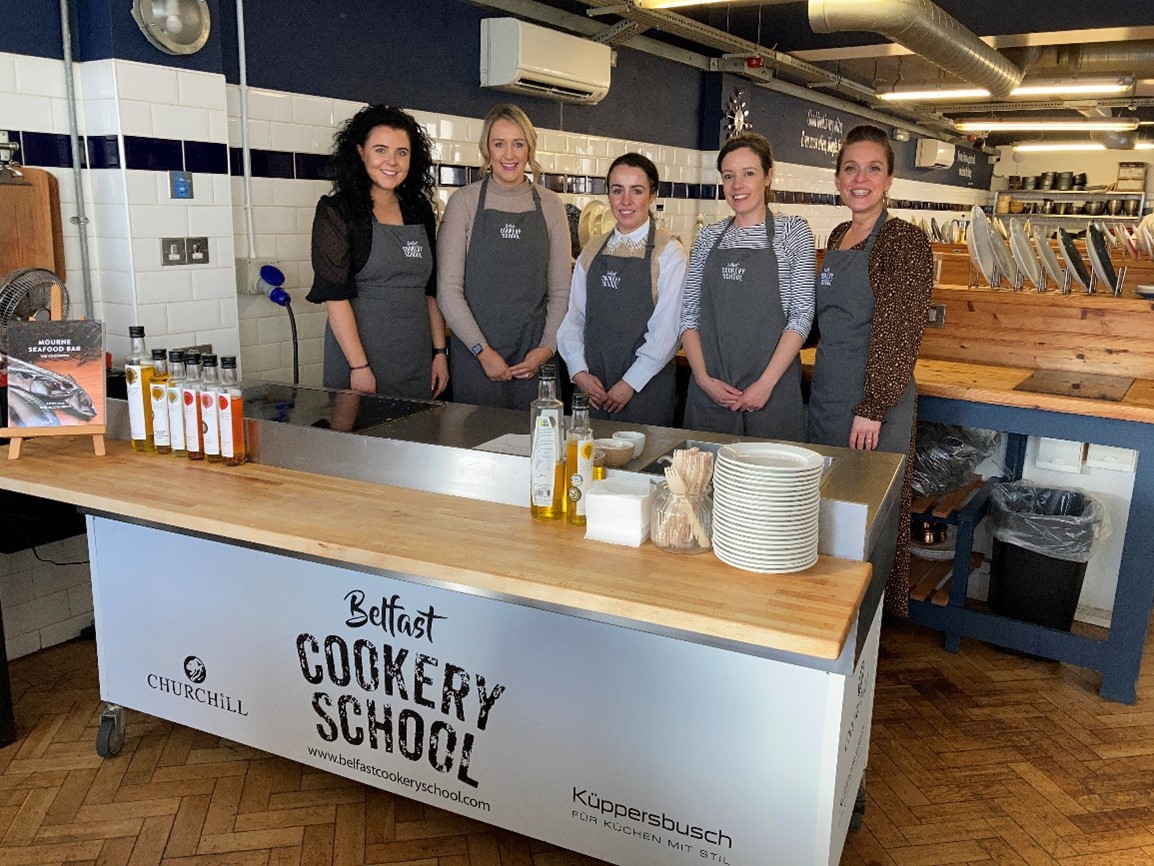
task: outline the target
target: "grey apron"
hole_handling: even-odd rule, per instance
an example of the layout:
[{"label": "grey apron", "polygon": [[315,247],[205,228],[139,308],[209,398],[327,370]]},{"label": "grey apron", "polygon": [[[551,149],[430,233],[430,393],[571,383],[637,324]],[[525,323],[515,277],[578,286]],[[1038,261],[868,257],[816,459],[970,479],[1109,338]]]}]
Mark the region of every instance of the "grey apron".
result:
[{"label": "grey apron", "polygon": [[[536,187],[530,186],[536,210],[519,213],[485,209],[489,178],[482,183],[466,257],[464,295],[471,312],[487,343],[511,365],[521,362],[530,350],[540,345],[545,327],[550,246],[547,227]],[[501,408],[527,409],[537,394],[537,379],[491,382],[470,350],[454,335],[450,358],[451,380],[454,401]]]},{"label": "grey apron", "polygon": [[[765,227],[769,246],[764,249],[719,249],[721,241],[733,225],[733,218],[722,232],[707,257],[702,278],[699,332],[707,373],[743,391],[761,376],[770,360],[786,325],[780,290],[778,261],[773,245],[774,217],[767,211]],[[799,359],[795,357],[781,376],[764,408],[755,412],[735,412],[714,402],[691,378],[687,398],[684,426],[691,429],[801,442],[805,431]]]},{"label": "grey apron", "polygon": [[[613,235],[609,236],[590,264],[586,279],[587,294],[584,339],[585,357],[589,372],[596,376],[607,389],[619,381],[636,360],[636,353],[644,343],[649,321],[655,308],[651,265],[655,242],[656,225],[651,221],[643,257],[610,255],[603,251]],[[676,395],[674,365],[671,361],[653,377],[641,391],[636,392],[620,413],[608,413],[602,410],[590,410],[593,418],[672,427]]]},{"label": "grey apron", "polygon": [[[882,211],[862,250],[827,249],[816,289],[816,315],[820,332],[808,410],[808,438],[810,442],[848,448],[854,410],[864,396],[864,373],[868,362],[875,298],[869,279],[869,255],[888,213]],[[897,403],[886,413],[879,436],[878,450],[903,454],[909,452],[916,396],[912,376]]]},{"label": "grey apron", "polygon": [[[434,266],[426,229],[423,225],[384,225],[374,221],[370,255],[362,269],[355,276],[356,296],[350,300],[358,331],[370,367],[376,379],[376,390],[379,394],[420,399],[431,399],[431,355],[432,343],[426,287]],[[350,385],[350,367],[329,325],[325,334],[323,383],[325,387],[347,389]]]}]

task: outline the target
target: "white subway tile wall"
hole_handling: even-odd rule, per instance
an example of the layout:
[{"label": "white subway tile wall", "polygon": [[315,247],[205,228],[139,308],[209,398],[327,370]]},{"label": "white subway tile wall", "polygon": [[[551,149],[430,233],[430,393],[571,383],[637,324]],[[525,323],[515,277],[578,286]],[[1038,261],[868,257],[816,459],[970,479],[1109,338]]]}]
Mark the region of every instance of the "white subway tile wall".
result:
[{"label": "white subway tile wall", "polygon": [[[128,352],[128,325],[144,324],[151,347],[211,342],[220,354],[239,354],[244,377],[291,381],[292,349],[286,312],[261,296],[236,295],[234,258],[249,256],[241,179],[217,174],[194,174],[192,200],[171,200],[167,173],[137,169],[94,169],[82,173],[87,210],[94,309],[88,314],[105,322],[107,347],[117,361]],[[75,64],[79,131],[88,136],[131,136],[240,145],[240,94],[219,75],[119,60]],[[251,180],[255,256],[278,263],[285,273],[298,324],[301,383],[320,384],[325,312],[303,300],[311,283],[310,232],[316,200],[330,189],[327,181],[257,178]],[[48,589],[49,580],[28,580],[36,568],[21,554],[0,559],[0,592],[11,657],[72,637],[92,618],[86,570],[68,590]],[[336,128],[363,106],[358,102],[250,88],[248,103],[250,148],[309,154],[328,154]],[[613,158],[631,149],[651,156],[666,182],[715,184],[714,152],[542,129],[538,145],[544,170],[602,177]],[[0,52],[0,95],[5,129],[62,134],[69,133],[63,62]],[[478,166],[481,119],[414,111],[432,138],[438,162]],[[50,168],[60,183],[68,287],[75,308],[82,306],[79,236],[72,171]],[[660,201],[667,226],[690,245],[698,216],[711,223],[727,214],[724,202],[675,198]],[[160,264],[160,237],[208,236],[210,265],[163,268]],[[920,200],[989,203],[989,192],[898,180],[892,195]],[[832,192],[829,170],[781,163],[777,167],[778,188]],[[820,244],[845,213],[838,207],[781,203],[774,209],[807,217]],[[581,207],[594,199],[591,195],[564,195],[566,201]],[[453,189],[437,190],[442,207]],[[934,211],[939,220],[962,215]],[[120,165],[125,165],[124,143],[120,138]]]}]

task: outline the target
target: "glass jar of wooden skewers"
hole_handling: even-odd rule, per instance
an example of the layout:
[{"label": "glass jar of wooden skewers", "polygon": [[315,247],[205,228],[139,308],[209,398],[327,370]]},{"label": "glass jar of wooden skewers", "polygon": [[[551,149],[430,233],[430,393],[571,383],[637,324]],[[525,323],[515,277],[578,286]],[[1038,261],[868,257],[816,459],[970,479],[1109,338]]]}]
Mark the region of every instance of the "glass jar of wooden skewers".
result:
[{"label": "glass jar of wooden skewers", "polygon": [[712,474],[713,454],[693,448],[674,451],[672,465],[665,469],[666,480],[658,484],[651,505],[651,540],[659,549],[677,553],[699,553],[711,549],[713,499],[712,494]]}]

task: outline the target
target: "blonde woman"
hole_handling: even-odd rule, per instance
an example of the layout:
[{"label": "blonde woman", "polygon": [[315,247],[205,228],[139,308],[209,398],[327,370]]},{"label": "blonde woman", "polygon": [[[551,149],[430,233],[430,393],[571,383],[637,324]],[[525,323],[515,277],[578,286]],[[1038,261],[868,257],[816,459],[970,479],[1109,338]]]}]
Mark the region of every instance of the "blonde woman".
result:
[{"label": "blonde woman", "polygon": [[537,392],[535,378],[539,368],[555,354],[557,330],[567,309],[570,273],[570,235],[563,203],[558,195],[538,185],[541,171],[535,157],[537,134],[525,112],[515,105],[498,105],[485,116],[480,143],[483,179],[455,192],[448,202],[438,238],[438,303],[451,330],[450,369],[455,401],[504,408],[527,409]]}]

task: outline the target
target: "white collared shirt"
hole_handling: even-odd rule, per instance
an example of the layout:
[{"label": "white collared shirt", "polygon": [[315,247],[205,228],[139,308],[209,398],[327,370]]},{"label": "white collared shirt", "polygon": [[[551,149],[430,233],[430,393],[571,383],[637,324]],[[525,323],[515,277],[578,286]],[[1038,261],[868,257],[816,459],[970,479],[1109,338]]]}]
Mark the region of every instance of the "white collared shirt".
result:
[{"label": "white collared shirt", "polygon": [[[667,244],[657,254],[658,271],[656,304],[647,324],[646,334],[633,362],[622,378],[636,391],[641,391],[655,375],[663,369],[676,352],[679,344],[679,325],[688,256],[681,244],[675,241]],[[580,256],[574,268],[570,291],[569,307],[557,334],[558,350],[567,365],[570,377],[588,370],[585,354],[584,337],[587,294],[587,274]],[[616,229],[604,248],[605,253],[618,254],[646,245],[649,228],[649,221],[626,235]],[[609,390],[616,382],[603,382],[604,389]]]}]

